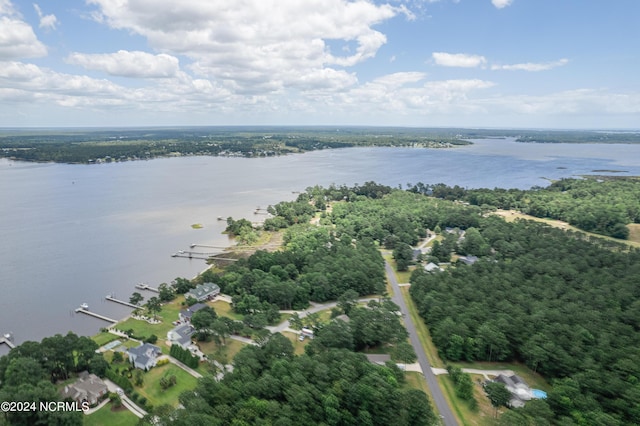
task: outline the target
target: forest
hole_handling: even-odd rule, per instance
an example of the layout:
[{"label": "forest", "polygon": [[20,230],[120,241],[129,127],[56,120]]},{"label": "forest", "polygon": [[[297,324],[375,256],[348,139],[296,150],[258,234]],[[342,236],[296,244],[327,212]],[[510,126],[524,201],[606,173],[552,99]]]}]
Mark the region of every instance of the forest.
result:
[{"label": "forest", "polygon": [[[368,196],[356,194],[353,188],[308,189],[308,194],[322,194],[326,199],[347,200],[332,205],[332,213],[325,216],[341,239],[347,236],[356,240],[373,240],[375,244],[391,248],[403,244],[414,244],[427,232],[436,231],[442,235],[425,261],[454,262],[458,255],[476,255],[480,260],[471,266],[456,262],[440,273],[428,273],[419,268],[412,274],[410,293],[430,329],[434,342],[443,358],[449,360],[520,361],[551,380],[554,387],[547,400],[539,402],[553,413],[553,424],[589,424],[628,425],[640,423],[640,286],[640,251],[532,221],[520,220],[509,223],[479,206],[397,190],[385,191],[368,182]],[[584,185],[612,184],[607,189],[623,199],[624,192],[632,200],[639,184],[636,180],[592,181]],[[504,422],[517,420],[522,424],[543,424],[529,412],[511,409]],[[554,184],[568,192],[579,188],[581,181],[571,181]],[[581,197],[569,197],[576,205],[592,201],[586,190]],[[562,214],[575,207],[570,201],[557,210]],[[486,191],[486,195],[499,197],[504,191]],[[533,189],[530,193],[524,192],[523,198],[541,190]]]},{"label": "forest", "polygon": [[140,423],[144,425],[308,425],[315,424],[338,425],[435,425],[436,419],[427,396],[421,391],[409,388],[404,383],[404,372],[391,363],[386,366],[379,366],[369,363],[364,355],[343,349],[321,347],[302,355],[294,355],[291,341],[280,334],[274,334],[261,346],[246,346],[234,358],[234,370],[218,382],[209,377],[200,379],[197,388],[180,395],[180,404],[185,408],[176,410],[169,406],[159,407],[153,415],[147,416]]},{"label": "forest", "polygon": [[[391,248],[396,256],[432,232],[440,235],[424,261],[455,262],[442,273],[427,273],[418,267],[411,277],[411,293],[442,357],[451,361],[521,361],[554,383],[547,401],[538,401],[536,407],[552,414],[553,424],[597,424],[628,425],[640,423],[640,354],[640,252],[625,245],[523,219],[510,223],[491,213],[496,208],[528,204],[530,209],[546,203],[555,207],[554,215],[577,224],[588,206],[599,214],[599,224],[624,224],[637,220],[639,182],[634,179],[564,179],[544,188],[534,188],[528,191],[504,190],[466,190],[438,185],[417,185],[404,192],[370,182],[354,187],[311,187],[294,202],[289,202],[271,221],[287,227],[284,252],[257,253],[236,271],[235,279],[224,283],[230,291],[252,292],[262,300],[277,301],[277,296],[269,294],[289,279],[291,306],[304,301],[293,289],[312,300],[335,299],[345,287],[333,292],[326,285],[334,270],[341,268],[344,276],[356,275],[360,264],[351,260],[359,248],[375,262],[375,247]],[[531,424],[546,421],[535,410],[510,410],[503,420]],[[332,211],[323,213],[319,222],[329,227],[289,226],[308,222],[310,204],[323,211],[329,203]],[[471,267],[454,261],[461,255],[476,255],[480,260]],[[256,277],[281,276],[281,284],[266,284]],[[241,271],[252,272],[254,279],[240,278]],[[313,271],[318,271],[317,282],[308,278]],[[342,285],[355,282],[350,279],[336,281]],[[320,295],[317,289],[329,289]],[[332,251],[337,257],[326,257]],[[347,259],[342,266],[339,258]]]},{"label": "forest", "polygon": [[[102,355],[95,352],[99,346],[88,337],[78,336],[71,332],[66,335],[57,335],[45,338],[40,342],[27,341],[11,350],[9,354],[0,358],[0,401],[35,402],[35,403],[61,401],[61,396],[54,385],[57,381],[65,380],[78,372],[86,370],[100,376],[104,375],[108,366]],[[34,425],[83,425],[83,416],[82,412],[68,411],[36,411],[9,412],[0,414],[8,424],[29,426]]]},{"label": "forest", "polygon": [[564,179],[553,182],[548,187],[535,187],[529,190],[509,189],[465,189],[458,186],[450,187],[443,184],[427,185],[420,183],[410,186],[410,191],[448,200],[456,200],[466,202],[479,207],[486,211],[494,209],[514,209],[533,216],[543,218],[559,219],[585,231],[596,233],[620,239],[628,239],[629,231],[626,225],[630,223],[640,223],[640,187],[637,177],[586,176],[581,179]]}]

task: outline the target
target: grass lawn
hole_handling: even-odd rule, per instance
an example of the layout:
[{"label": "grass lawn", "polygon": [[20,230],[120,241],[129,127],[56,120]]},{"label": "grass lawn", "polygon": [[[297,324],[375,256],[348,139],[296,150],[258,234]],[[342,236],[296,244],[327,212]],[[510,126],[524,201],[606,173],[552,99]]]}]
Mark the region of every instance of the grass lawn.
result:
[{"label": "grass lawn", "polygon": [[162,305],[162,311],[158,314],[158,318],[162,322],[158,324],[151,324],[145,321],[130,318],[122,322],[118,323],[115,327],[119,330],[124,331],[132,329],[135,336],[148,337],[152,334],[154,334],[160,339],[166,339],[167,332],[175,326],[171,323],[179,318],[179,312],[185,307],[181,304],[184,300],[184,296],[178,296],[176,299],[168,303]]},{"label": "grass lawn", "polygon": [[294,350],[294,355],[301,355],[305,352],[304,348],[310,343],[311,339],[307,338],[306,337],[303,341],[299,341],[299,335],[291,332],[286,331],[282,333],[282,334],[289,339],[292,343]]},{"label": "grass lawn", "polygon": [[113,334],[106,332],[102,332],[98,334],[91,337],[91,339],[97,343],[99,347],[103,346],[108,343],[114,340],[119,339],[119,337]]},{"label": "grass lawn", "polygon": [[234,320],[241,321],[243,320],[244,316],[233,311],[231,304],[222,300],[218,300],[212,303],[209,303],[210,306],[214,308],[218,316],[223,316],[228,317]]},{"label": "grass lawn", "polygon": [[462,368],[466,368],[488,370],[511,370],[524,379],[525,381],[531,388],[543,390],[547,392],[551,391],[551,385],[539,374],[534,372],[525,365],[519,363],[495,362],[475,362],[471,363],[467,362],[459,362],[455,363],[453,362],[450,364]]},{"label": "grass lawn", "polygon": [[[155,407],[164,404],[168,404],[174,407],[178,405],[178,396],[183,392],[187,390],[191,390],[195,388],[197,383],[197,379],[173,364],[167,364],[162,366],[156,367],[145,373],[144,378],[144,384],[142,388],[135,388],[135,391],[144,396]],[[163,391],[160,385],[160,379],[165,376],[169,376],[174,374],[177,380],[177,384]]]},{"label": "grass lawn", "polygon": [[213,342],[198,342],[201,351],[208,356],[209,359],[213,359],[223,364],[227,364],[231,362],[235,356],[246,344],[242,342],[229,338],[226,339],[226,344],[219,347]]},{"label": "grass lawn", "polygon": [[635,243],[639,246],[640,246],[640,224],[629,224],[627,226],[630,232],[629,239],[630,242]]},{"label": "grass lawn", "polygon": [[83,425],[88,426],[133,426],[137,425],[139,419],[135,415],[125,408],[119,409],[115,411],[112,411],[112,404],[108,403],[98,411],[90,415],[84,417]]}]

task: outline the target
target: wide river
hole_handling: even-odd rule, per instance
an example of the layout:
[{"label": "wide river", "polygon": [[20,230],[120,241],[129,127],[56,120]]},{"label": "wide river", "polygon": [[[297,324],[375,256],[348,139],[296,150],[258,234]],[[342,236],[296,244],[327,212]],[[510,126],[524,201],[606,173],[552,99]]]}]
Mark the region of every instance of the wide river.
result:
[{"label": "wide river", "polygon": [[[255,209],[296,197],[295,193],[313,185],[352,184],[374,181],[394,186],[420,182],[479,187],[528,188],[535,185],[546,186],[548,179],[593,174],[640,175],[640,145],[521,144],[509,139],[483,139],[473,145],[451,149],[363,148],[318,151],[298,155],[253,159],[217,157],[187,157],[95,165],[39,164],[0,160],[0,333],[13,332],[17,343],[71,330],[79,334],[92,335],[108,323],[72,311],[83,302],[88,303],[91,310],[116,319],[124,317],[131,309],[104,300],[108,293],[127,301],[137,282],[146,282],[153,286],[181,277],[191,278],[206,267],[204,261],[170,257],[172,253],[189,248],[189,244],[229,245],[227,237],[222,234],[226,222],[216,220],[220,216],[259,220],[265,216],[254,215]],[[203,229],[192,229],[194,223],[202,223]],[[1,344],[0,355],[8,348]]]}]

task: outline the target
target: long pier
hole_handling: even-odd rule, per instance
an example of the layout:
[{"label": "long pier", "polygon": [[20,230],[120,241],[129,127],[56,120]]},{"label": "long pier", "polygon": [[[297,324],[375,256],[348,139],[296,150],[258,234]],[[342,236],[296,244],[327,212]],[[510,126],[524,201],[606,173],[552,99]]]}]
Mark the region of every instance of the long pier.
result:
[{"label": "long pier", "polygon": [[190,248],[201,247],[211,248],[218,249],[224,249],[228,248],[224,246],[219,246],[200,244],[194,243],[190,245]]},{"label": "long pier", "polygon": [[143,283],[139,283],[135,285],[135,288],[143,290],[153,291],[151,292],[159,293],[159,289],[155,288],[152,287],[147,284]]},{"label": "long pier", "polygon": [[104,298],[107,300],[124,305],[135,309],[140,308],[140,306],[133,304],[129,302],[118,299],[115,298],[110,295],[108,295]]},{"label": "long pier", "polygon": [[76,309],[75,310],[76,313],[83,313],[90,316],[109,322],[114,323],[114,324],[118,322],[117,320],[98,314],[85,309],[81,307],[80,307]]},{"label": "long pier", "polygon": [[3,338],[0,338],[0,345],[2,344],[6,344],[10,349],[14,349],[16,346],[12,341],[5,337],[1,337]]}]

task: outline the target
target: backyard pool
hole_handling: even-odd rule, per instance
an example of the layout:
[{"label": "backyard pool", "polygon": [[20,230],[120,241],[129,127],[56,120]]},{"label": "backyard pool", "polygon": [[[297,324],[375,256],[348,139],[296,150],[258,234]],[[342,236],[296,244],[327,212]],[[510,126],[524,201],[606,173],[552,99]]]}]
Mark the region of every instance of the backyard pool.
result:
[{"label": "backyard pool", "polygon": [[531,391],[533,398],[538,399],[546,399],[547,397],[547,393],[544,391],[537,389],[532,389]]}]

